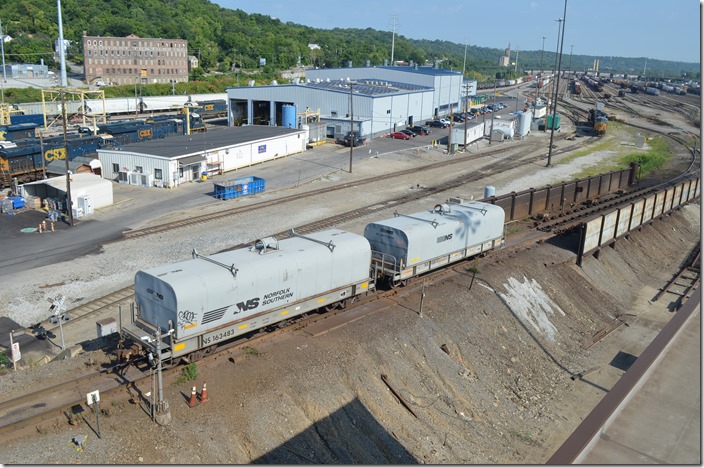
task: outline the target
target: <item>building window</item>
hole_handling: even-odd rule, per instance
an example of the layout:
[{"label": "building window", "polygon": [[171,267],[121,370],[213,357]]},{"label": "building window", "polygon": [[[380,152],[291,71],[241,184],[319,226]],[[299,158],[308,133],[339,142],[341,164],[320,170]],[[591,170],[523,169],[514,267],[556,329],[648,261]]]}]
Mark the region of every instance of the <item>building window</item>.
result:
[{"label": "building window", "polygon": [[113,163],[112,165],[113,171],[114,173],[118,173],[120,168],[118,163]]},{"label": "building window", "polygon": [[160,180],[162,179],[162,169],[155,169],[154,176],[155,179]]},{"label": "building window", "polygon": [[143,167],[141,166],[136,166],[135,168],[135,172],[142,173],[143,173]]}]

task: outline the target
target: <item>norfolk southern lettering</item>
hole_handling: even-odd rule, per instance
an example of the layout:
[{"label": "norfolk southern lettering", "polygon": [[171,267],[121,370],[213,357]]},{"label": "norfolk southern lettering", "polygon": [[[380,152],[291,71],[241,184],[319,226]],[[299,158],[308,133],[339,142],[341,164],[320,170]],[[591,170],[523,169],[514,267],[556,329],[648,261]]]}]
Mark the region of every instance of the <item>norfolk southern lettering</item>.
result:
[{"label": "norfolk southern lettering", "polygon": [[238,309],[235,314],[247,311],[256,308],[260,305],[269,305],[284,301],[294,296],[294,293],[290,291],[290,288],[285,289],[266,294],[263,298],[256,297],[236,304]]}]

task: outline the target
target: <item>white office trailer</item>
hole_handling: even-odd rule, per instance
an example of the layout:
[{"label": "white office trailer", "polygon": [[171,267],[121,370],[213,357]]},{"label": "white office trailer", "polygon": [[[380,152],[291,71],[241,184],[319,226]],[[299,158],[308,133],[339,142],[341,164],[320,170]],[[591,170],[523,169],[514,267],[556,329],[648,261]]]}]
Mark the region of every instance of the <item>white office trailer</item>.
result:
[{"label": "white office trailer", "polygon": [[[484,125],[480,122],[468,122],[466,123],[459,123],[453,126],[452,131],[452,142],[461,146],[465,146],[465,140],[467,146],[475,142],[484,138]],[[464,139],[466,134],[466,140]]]},{"label": "white office trailer", "polygon": [[251,126],[234,128],[222,128],[212,127],[206,132],[132,144],[116,149],[99,149],[98,156],[102,165],[102,174],[104,178],[124,184],[173,188],[183,183],[253,165],[262,162],[302,152],[306,150],[306,134],[305,130]]}]

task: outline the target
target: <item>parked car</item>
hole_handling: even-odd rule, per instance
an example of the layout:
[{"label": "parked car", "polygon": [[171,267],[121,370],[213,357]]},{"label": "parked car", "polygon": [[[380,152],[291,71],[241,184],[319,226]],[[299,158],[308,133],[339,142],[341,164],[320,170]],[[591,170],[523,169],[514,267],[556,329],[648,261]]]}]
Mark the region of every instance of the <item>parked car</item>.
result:
[{"label": "parked car", "polygon": [[342,139],[338,139],[336,142],[339,144],[346,146],[355,146],[353,147],[360,146],[366,144],[366,139],[361,136],[358,132],[348,132]]},{"label": "parked car", "polygon": [[432,127],[442,128],[446,128],[449,124],[446,123],[439,120],[434,120],[430,121],[427,121],[426,124],[427,126]]},{"label": "parked car", "polygon": [[409,129],[414,132],[418,135],[426,135],[430,134],[430,129],[426,127],[422,126],[414,126]]},{"label": "parked car", "polygon": [[412,138],[411,137],[404,133],[400,132],[391,132],[389,136],[390,138],[395,139],[409,140]]},{"label": "parked car", "polygon": [[402,129],[404,130],[400,130],[400,132],[405,134],[412,138],[416,136],[416,133],[409,129]]}]

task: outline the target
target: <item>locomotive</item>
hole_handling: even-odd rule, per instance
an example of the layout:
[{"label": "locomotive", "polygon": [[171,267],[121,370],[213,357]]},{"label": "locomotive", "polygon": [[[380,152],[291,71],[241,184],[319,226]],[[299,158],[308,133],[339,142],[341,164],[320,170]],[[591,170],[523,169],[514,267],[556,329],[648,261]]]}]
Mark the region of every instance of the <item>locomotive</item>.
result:
[{"label": "locomotive", "polygon": [[111,147],[113,143],[111,139],[101,135],[93,136],[88,136],[77,134],[68,135],[65,143],[63,137],[54,137],[46,138],[41,141],[35,138],[18,140],[6,146],[0,146],[0,186],[9,186],[13,178],[17,178],[19,183],[24,183],[43,178],[43,170],[50,161],[67,159],[71,160],[79,156],[89,156],[97,153],[97,149]]},{"label": "locomotive", "polygon": [[[150,117],[145,120],[124,121],[97,125],[97,135],[93,135],[93,129],[89,127],[77,127],[78,133],[72,132],[67,135],[68,159],[72,160],[78,156],[96,156],[99,148],[108,148],[166,137],[172,135],[181,135],[186,133],[188,121],[190,131],[205,131],[206,127],[200,115],[196,113],[190,113],[171,116],[160,116]],[[10,186],[12,178],[17,178],[20,184],[40,179],[43,175],[43,169],[50,161],[67,158],[62,136],[41,138],[33,138],[35,124],[28,123],[7,126],[6,128],[31,128],[31,136],[17,132],[6,131],[5,136],[12,134],[14,144],[0,148],[0,187]],[[3,127],[0,127],[0,141],[3,134]]]},{"label": "locomotive", "polygon": [[602,111],[593,108],[589,110],[589,116],[588,120],[593,126],[593,133],[600,136],[605,134],[607,129],[608,123],[608,117],[606,113]]},{"label": "locomotive", "polygon": [[291,237],[280,240],[270,237],[257,240],[251,247],[205,256],[193,251],[192,259],[136,272],[135,278],[135,308],[131,322],[120,330],[122,338],[132,343],[134,354],[156,356],[158,335],[161,340],[161,359],[168,365],[181,361],[194,361],[213,351],[221,343],[262,328],[320,309],[324,311],[344,307],[376,289],[377,285],[404,286],[409,279],[464,259],[480,255],[502,246],[505,240],[505,212],[501,207],[487,203],[453,200],[423,212],[407,215],[395,213],[395,218],[368,223],[361,235],[334,228],[304,235],[291,232]]}]

